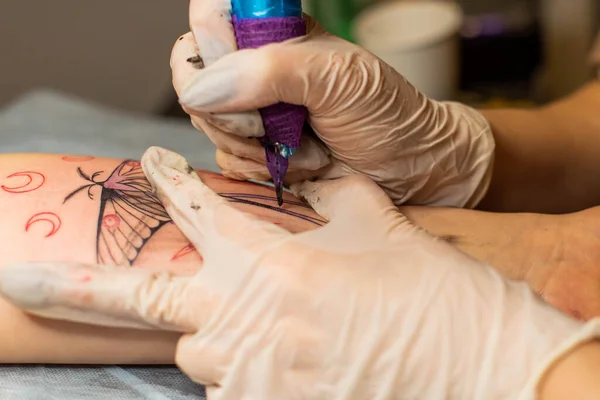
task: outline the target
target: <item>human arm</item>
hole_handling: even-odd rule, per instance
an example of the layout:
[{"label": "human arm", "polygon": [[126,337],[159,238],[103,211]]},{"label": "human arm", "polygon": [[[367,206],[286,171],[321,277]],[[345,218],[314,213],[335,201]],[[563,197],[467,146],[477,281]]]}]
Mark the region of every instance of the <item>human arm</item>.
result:
[{"label": "human arm", "polygon": [[[472,398],[538,398],[548,384],[558,384],[581,367],[597,367],[597,359],[587,345],[600,336],[600,320],[583,324],[542,303],[524,284],[505,281],[493,270],[411,225],[373,182],[359,175],[331,182],[306,183],[293,188],[330,222],[324,227],[296,235],[232,209],[196,177],[181,157],[161,149],[150,149],[143,158],[145,170],[177,224],[206,257],[204,268],[192,277],[176,277],[166,273],[160,275],[70,263],[51,265],[22,264],[0,270],[1,294],[30,312],[48,317],[91,322],[101,325],[155,327],[184,332],[178,347],[178,364],[194,381],[208,385],[207,396],[222,399],[246,397],[285,398],[300,393],[309,398],[392,398],[396,396],[457,399]],[[32,297],[29,287],[42,287],[40,293]],[[253,385],[255,375],[266,377],[259,385]],[[585,355],[586,362],[577,361],[576,355]],[[582,375],[584,388],[591,383]]]},{"label": "human arm", "polygon": [[410,206],[398,208],[413,223],[423,228],[429,233],[450,243],[466,253],[492,266],[510,279],[527,282],[531,288],[547,302],[562,311],[584,321],[600,316],[600,250],[600,206],[570,214],[554,215],[531,213],[499,213],[453,208]]},{"label": "human arm", "polygon": [[555,366],[549,370],[545,377],[541,382],[539,393],[540,393],[539,400],[559,400],[568,399],[593,400],[597,398],[600,393],[600,382],[597,378],[600,373],[600,342],[597,340],[586,343],[575,349],[569,354],[557,362]]},{"label": "human arm", "polygon": [[494,168],[490,186],[486,196],[478,207],[485,210],[511,212],[566,213],[573,212],[600,205],[600,187],[597,182],[600,171],[600,82],[596,81],[586,85],[569,96],[545,106],[527,109],[480,110],[490,123],[496,144]]},{"label": "human arm", "polygon": [[[139,204],[150,196],[149,187],[138,163],[134,161],[127,165],[127,160],[102,159],[90,157],[77,157],[49,154],[11,154],[0,156],[0,207],[2,214],[0,229],[0,241],[2,248],[0,268],[12,263],[30,261],[72,261],[94,263],[104,255],[106,264],[116,264],[115,259],[119,260],[123,269],[155,268],[185,275],[193,274],[202,265],[202,260],[187,240],[161,209],[147,209],[146,216],[134,208],[127,207],[126,203]],[[70,363],[139,364],[172,363],[176,342],[180,335],[171,333],[106,328],[32,318],[0,299],[0,363]],[[234,202],[238,207],[294,232],[310,229],[324,222],[312,211],[287,194],[286,203],[281,210],[271,206],[275,204],[272,189],[252,184],[228,180],[217,174],[203,171],[202,175],[207,183]],[[133,178],[137,190],[125,195],[121,200],[101,201],[118,182],[113,179],[113,184],[93,185],[83,175],[99,183],[119,174]],[[101,241],[112,239],[115,229],[121,229],[134,245],[104,246]],[[84,188],[65,201],[67,197],[80,187]],[[145,230],[146,225],[156,228],[151,232]],[[123,258],[123,248],[130,257]],[[116,170],[125,163],[125,169]],[[134,222],[141,225],[133,229]],[[105,206],[101,214],[101,202]]]}]

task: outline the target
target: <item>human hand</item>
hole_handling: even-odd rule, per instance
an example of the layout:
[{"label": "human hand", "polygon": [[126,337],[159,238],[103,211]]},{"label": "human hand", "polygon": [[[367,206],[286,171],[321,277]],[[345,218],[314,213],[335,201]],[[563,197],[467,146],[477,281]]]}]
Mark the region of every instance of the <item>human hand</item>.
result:
[{"label": "human hand", "polygon": [[553,215],[526,213],[494,213],[452,208],[410,206],[399,209],[413,223],[427,230],[431,235],[446,240],[464,252],[492,266],[510,279],[526,282],[539,295],[548,303],[568,314],[585,321],[600,316],[600,223],[600,207],[563,215]]},{"label": "human hand", "polygon": [[561,355],[596,334],[591,328],[581,330],[581,324],[541,302],[524,284],[504,281],[498,273],[411,225],[376,184],[359,175],[329,182],[306,183],[294,188],[330,223],[322,228],[296,235],[239,211],[205,186],[182,157],[155,147],[143,157],[144,169],[175,222],[205,257],[203,269],[193,277],[174,276],[168,273],[79,265],[21,265],[0,269],[0,291],[8,300],[37,315],[103,325],[183,331],[175,361],[194,381],[208,385],[210,399],[249,398],[396,398],[401,393],[406,398],[516,398],[517,394],[530,396],[540,375]]},{"label": "human hand", "polygon": [[[318,138],[304,134],[302,148],[291,159],[286,182],[302,181],[315,177],[326,179],[355,174],[366,175],[379,184],[396,204],[421,204],[474,208],[484,196],[491,178],[494,149],[494,140],[488,123],[477,111],[457,103],[433,101],[422,94],[389,66],[364,49],[325,32],[314,20],[307,16],[308,33],[306,37],[266,46],[260,49],[238,51],[231,22],[229,0],[192,0],[190,8],[191,32],[176,42],[171,59],[174,86],[185,109],[191,116],[193,124],[217,145],[217,162],[225,175],[235,179],[269,180],[270,176],[266,168],[264,151],[255,137],[265,135],[257,109],[280,102],[303,105],[309,109],[309,121]],[[198,55],[202,63],[188,61]]]}]

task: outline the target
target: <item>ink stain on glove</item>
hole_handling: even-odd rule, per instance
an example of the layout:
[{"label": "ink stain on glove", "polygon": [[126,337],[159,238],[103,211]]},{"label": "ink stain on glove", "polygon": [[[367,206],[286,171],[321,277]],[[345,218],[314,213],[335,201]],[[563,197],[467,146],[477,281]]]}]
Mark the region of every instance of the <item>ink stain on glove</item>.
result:
[{"label": "ink stain on glove", "polygon": [[205,66],[203,59],[199,56],[201,55],[196,55],[191,57],[186,60],[189,64],[190,62],[194,68],[199,69],[203,69]]}]

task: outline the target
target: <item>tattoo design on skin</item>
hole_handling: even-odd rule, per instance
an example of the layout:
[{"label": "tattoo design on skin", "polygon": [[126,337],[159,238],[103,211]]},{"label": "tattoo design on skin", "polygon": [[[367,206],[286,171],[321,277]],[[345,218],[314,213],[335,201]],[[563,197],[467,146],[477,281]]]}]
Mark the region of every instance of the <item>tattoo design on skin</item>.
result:
[{"label": "tattoo design on skin", "polygon": [[189,243],[189,244],[185,246],[176,252],[174,256],[171,259],[171,261],[175,261],[195,252],[196,252],[196,248],[193,244]]},{"label": "tattoo design on skin", "polygon": [[[22,172],[17,172],[7,176],[6,179],[21,178],[26,178],[27,181],[25,183],[15,186],[2,185],[0,188],[4,191],[10,193],[19,194],[32,192],[38,189],[44,185],[46,179],[44,175],[38,172],[30,171],[24,171]],[[24,180],[20,179],[21,183]]]},{"label": "tattoo design on skin", "polygon": [[[172,220],[154,193],[151,185],[144,175],[140,162],[126,159],[104,180],[98,179],[105,171],[99,171],[90,175],[78,167],[77,172],[87,183],[78,188],[65,197],[64,204],[80,193],[86,193],[93,201],[99,194],[100,206],[97,225],[96,246],[97,261],[99,264],[132,266],[142,249],[159,229]],[[239,193],[218,193],[232,203],[240,203],[254,206],[299,218],[319,226],[324,225],[326,221],[301,213],[278,207],[276,197]],[[174,254],[171,261],[180,259],[196,251],[192,244],[188,244]],[[284,203],[310,209],[305,203],[286,200]]]},{"label": "tattoo design on skin", "polygon": [[55,235],[59,230],[62,224],[60,217],[56,214],[52,212],[41,212],[32,216],[27,222],[25,226],[25,231],[28,232],[32,225],[41,222],[45,222],[51,225],[50,231],[45,235],[45,239]]},{"label": "tattoo design on skin", "polygon": [[97,262],[101,264],[131,266],[138,256],[144,246],[160,228],[171,220],[158,198],[153,193],[152,187],[146,179],[139,162],[128,160],[120,164],[105,181],[97,179],[104,171],[95,172],[91,175],[86,174],[80,167],[76,170],[81,177],[89,183],[80,187],[68,195],[65,199],[65,203],[81,192],[87,192],[89,199],[95,199],[95,194],[99,192],[100,204],[97,226],[96,246]]},{"label": "tattoo design on skin", "polygon": [[64,156],[61,158],[63,161],[70,162],[86,162],[95,159],[95,157],[91,156]]},{"label": "tattoo design on skin", "polygon": [[[273,196],[256,195],[252,194],[230,193],[220,193],[218,194],[233,203],[247,204],[289,215],[301,219],[319,226],[326,225],[327,221],[300,213],[282,208],[277,205],[277,198]],[[284,200],[284,204],[294,205],[300,207],[310,210],[310,207],[303,203],[295,201]],[[273,203],[272,205],[258,202],[254,200],[260,200]]]}]

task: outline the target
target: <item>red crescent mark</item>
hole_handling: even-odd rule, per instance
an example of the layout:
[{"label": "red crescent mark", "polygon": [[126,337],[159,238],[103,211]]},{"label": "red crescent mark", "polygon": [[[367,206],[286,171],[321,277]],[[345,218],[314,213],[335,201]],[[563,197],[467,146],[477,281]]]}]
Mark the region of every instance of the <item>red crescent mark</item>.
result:
[{"label": "red crescent mark", "polygon": [[70,162],[86,162],[95,159],[95,157],[91,156],[63,156],[62,159],[63,161]]},{"label": "red crescent mark", "polygon": [[46,179],[44,175],[38,172],[30,171],[23,171],[14,173],[6,177],[8,179],[18,177],[25,177],[29,180],[24,184],[19,186],[15,186],[11,187],[4,185],[0,188],[6,192],[13,193],[26,193],[34,191],[40,188],[44,184]]},{"label": "red crescent mark", "polygon": [[196,249],[194,245],[190,243],[181,249],[172,257],[171,261],[174,261],[183,257],[196,251]]},{"label": "red crescent mark", "polygon": [[36,214],[29,219],[25,227],[25,231],[28,232],[30,227],[34,224],[38,222],[47,222],[51,224],[52,228],[48,234],[44,237],[50,237],[57,233],[60,228],[62,223],[60,217],[54,213],[50,212],[42,212]]},{"label": "red crescent mark", "polygon": [[103,226],[110,230],[114,230],[115,229],[120,225],[121,221],[121,220],[117,215],[113,214],[110,214],[103,217],[102,222]]}]

